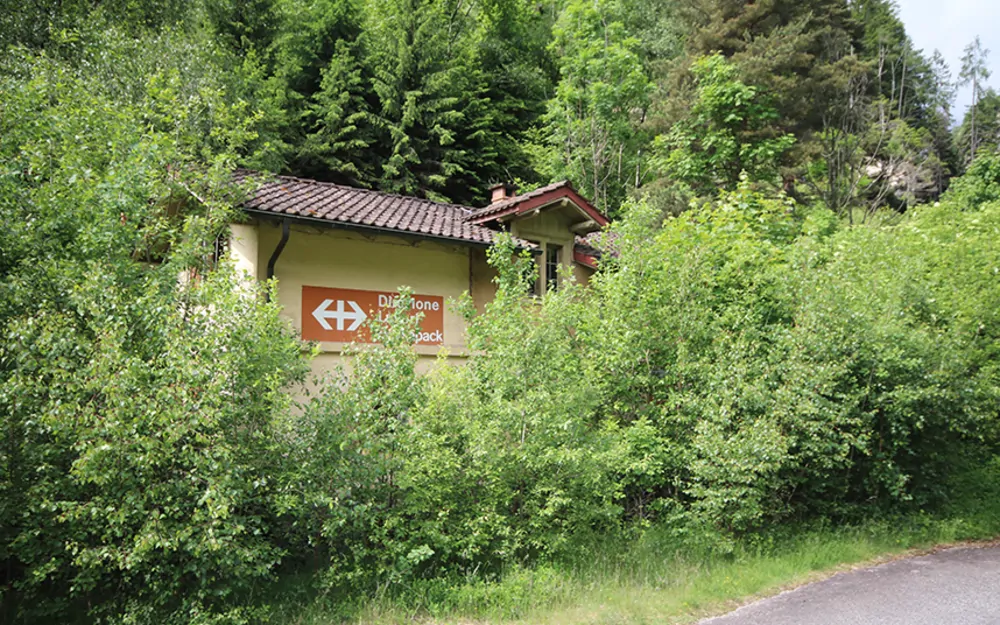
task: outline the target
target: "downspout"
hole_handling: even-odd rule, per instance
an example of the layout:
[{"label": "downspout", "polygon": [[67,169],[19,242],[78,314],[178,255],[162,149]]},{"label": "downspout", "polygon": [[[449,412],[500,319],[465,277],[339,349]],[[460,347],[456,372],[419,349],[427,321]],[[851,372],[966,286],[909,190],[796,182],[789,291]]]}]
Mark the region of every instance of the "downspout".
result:
[{"label": "downspout", "polygon": [[[268,262],[266,269],[266,280],[270,281],[274,276],[275,265],[287,243],[290,235],[290,221],[287,217],[282,219],[282,230],[281,237]],[[270,292],[267,293],[267,301],[270,301]]]}]

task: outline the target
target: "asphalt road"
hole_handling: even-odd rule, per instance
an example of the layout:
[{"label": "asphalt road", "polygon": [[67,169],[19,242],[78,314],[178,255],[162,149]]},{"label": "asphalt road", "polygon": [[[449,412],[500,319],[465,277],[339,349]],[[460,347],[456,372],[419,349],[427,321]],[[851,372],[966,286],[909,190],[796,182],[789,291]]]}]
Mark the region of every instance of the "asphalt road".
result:
[{"label": "asphalt road", "polygon": [[1000,625],[1000,547],[966,548],[947,549],[930,555],[897,561],[870,568],[838,574],[826,580],[807,585],[742,607],[726,615],[701,621],[702,625]]}]

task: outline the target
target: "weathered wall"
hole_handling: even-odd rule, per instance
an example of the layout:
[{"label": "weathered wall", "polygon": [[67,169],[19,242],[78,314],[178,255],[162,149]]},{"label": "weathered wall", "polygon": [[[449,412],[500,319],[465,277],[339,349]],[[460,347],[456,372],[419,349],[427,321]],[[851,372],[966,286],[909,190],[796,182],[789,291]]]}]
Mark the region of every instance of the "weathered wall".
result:
[{"label": "weathered wall", "polygon": [[[386,291],[395,291],[402,286],[408,286],[417,294],[442,296],[447,300],[456,300],[467,291],[483,302],[492,292],[491,276],[482,252],[469,247],[383,235],[367,235],[343,230],[305,227],[293,225],[289,240],[274,269],[279,285],[278,296],[285,313],[300,332],[302,319],[302,286],[308,286]],[[444,346],[420,346],[416,348],[422,358],[433,360],[443,348],[456,358],[465,355],[465,326],[462,318],[447,304],[444,313]],[[263,280],[266,263],[280,239],[280,227],[270,222],[257,225],[257,276]],[[323,353],[313,368],[327,370],[338,362],[345,343],[324,342],[320,344]]]},{"label": "weathered wall", "polygon": [[[339,229],[292,225],[289,240],[275,267],[275,276],[278,280],[278,297],[285,314],[300,333],[302,329],[302,290],[304,286],[395,292],[401,286],[409,286],[415,294],[445,297],[444,346],[422,345],[415,348],[420,356],[419,370],[425,371],[435,365],[442,351],[451,362],[460,362],[466,355],[465,322],[447,302],[469,292],[479,312],[496,295],[495,272],[487,265],[485,249],[381,234],[370,235]],[[237,267],[251,279],[265,280],[267,263],[280,239],[281,227],[272,221],[247,225],[232,225],[231,230],[230,253]],[[542,213],[517,223],[513,229],[519,236],[564,245],[563,261],[572,263],[572,234],[567,231],[568,218],[558,213]],[[350,361],[341,355],[346,343],[323,342],[319,344],[321,354],[313,361],[313,371],[320,375]],[[591,271],[573,264],[573,274],[584,284]]]}]

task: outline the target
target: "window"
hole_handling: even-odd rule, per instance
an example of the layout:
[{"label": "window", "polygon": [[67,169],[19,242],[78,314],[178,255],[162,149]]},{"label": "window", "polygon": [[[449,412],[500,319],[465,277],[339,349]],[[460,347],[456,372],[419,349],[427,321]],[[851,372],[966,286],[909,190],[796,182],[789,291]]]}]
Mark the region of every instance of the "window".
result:
[{"label": "window", "polygon": [[560,256],[561,248],[553,244],[547,244],[545,248],[545,280],[546,288],[554,291],[558,289],[558,270],[560,263]]}]

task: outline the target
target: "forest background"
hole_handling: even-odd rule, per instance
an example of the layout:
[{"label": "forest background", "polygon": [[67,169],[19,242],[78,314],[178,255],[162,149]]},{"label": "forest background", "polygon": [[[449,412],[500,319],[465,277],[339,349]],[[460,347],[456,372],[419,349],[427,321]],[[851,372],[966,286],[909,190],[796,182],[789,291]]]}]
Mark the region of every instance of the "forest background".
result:
[{"label": "forest background", "polygon": [[[357,618],[372,595],[418,607],[490,604],[512,588],[534,602],[536,574],[601,551],[601,545],[654,544],[656,554],[685,553],[726,560],[796,529],[946,515],[957,536],[987,536],[1000,526],[987,494],[997,483],[1000,352],[1000,97],[988,86],[987,52],[974,40],[954,78],[940,56],[915,50],[890,1],[566,0],[75,1],[12,3],[0,13],[0,413],[0,593],[3,622],[279,622],[319,595],[322,621]],[[600,271],[588,289],[572,285],[526,303],[527,259],[512,263],[509,243],[493,251],[500,292],[484,315],[469,315],[469,365],[416,377],[406,318],[373,329],[383,340],[306,407],[292,406],[292,392],[307,376],[309,353],[264,295],[274,285],[246,286],[213,252],[245,193],[230,182],[237,166],[480,206],[491,183],[514,181],[524,189],[565,177],[616,221]],[[974,104],[958,121],[951,109],[956,81],[973,86]],[[285,604],[278,598],[288,582],[314,591]]]}]

